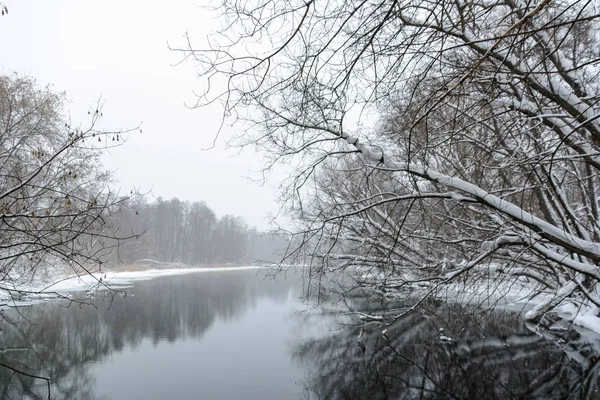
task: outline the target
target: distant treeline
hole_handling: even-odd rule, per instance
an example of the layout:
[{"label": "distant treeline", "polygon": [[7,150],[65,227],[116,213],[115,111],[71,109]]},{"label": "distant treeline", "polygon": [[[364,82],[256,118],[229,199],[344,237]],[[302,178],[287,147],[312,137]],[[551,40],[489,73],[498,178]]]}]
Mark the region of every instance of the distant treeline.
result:
[{"label": "distant treeline", "polygon": [[115,255],[113,262],[132,263],[142,259],[152,259],[165,262],[178,262],[190,265],[200,265],[262,261],[278,262],[281,257],[281,250],[287,246],[287,237],[278,235],[264,234],[251,227],[240,217],[229,215],[224,215],[218,218],[205,202],[188,202],[177,199],[165,200],[160,197],[153,202],[130,202],[126,207],[122,207],[117,214],[114,221],[120,235],[140,234],[139,239],[124,243]]}]

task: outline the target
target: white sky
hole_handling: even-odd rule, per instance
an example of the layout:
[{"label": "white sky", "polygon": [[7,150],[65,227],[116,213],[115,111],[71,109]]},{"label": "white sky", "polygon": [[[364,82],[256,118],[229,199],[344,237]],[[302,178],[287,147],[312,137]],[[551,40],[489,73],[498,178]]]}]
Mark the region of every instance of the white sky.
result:
[{"label": "white sky", "polygon": [[175,47],[183,44],[183,35],[187,30],[199,47],[209,32],[218,28],[219,22],[192,0],[155,1],[151,0],[2,0],[9,10],[8,16],[0,17],[0,73],[16,72],[31,75],[42,85],[51,84],[56,91],[65,91],[70,102],[68,108],[74,122],[85,121],[88,109],[100,98],[105,101],[103,127],[110,130],[135,127],[141,122],[143,133],[130,134],[126,144],[105,157],[105,166],[114,171],[124,191],[128,192],[133,185],[144,191],[152,190],[149,201],[159,196],[193,201],[204,200],[219,216],[228,213],[244,217],[248,223],[262,229],[267,228],[266,214],[276,212],[274,181],[264,187],[252,181],[261,166],[260,157],[247,150],[241,154],[234,150],[226,150],[223,141],[219,141],[216,150],[202,151],[212,143],[220,122],[220,108],[189,110],[183,103],[192,104],[195,99],[192,91],[201,87],[203,83],[196,79],[193,65],[171,66],[181,59],[179,55],[168,50],[167,42]]}]

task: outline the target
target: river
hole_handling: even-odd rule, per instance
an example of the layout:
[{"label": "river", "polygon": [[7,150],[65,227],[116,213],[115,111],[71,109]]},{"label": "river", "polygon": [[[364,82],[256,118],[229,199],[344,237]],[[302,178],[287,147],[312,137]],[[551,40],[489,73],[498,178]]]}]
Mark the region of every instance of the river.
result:
[{"label": "river", "polygon": [[[312,302],[300,301],[305,289],[300,274],[292,272],[274,278],[259,270],[231,270],[169,276],[136,282],[125,294],[107,292],[94,298],[92,305],[74,302],[52,301],[23,308],[2,311],[0,362],[31,374],[52,378],[50,389],[52,399],[482,399],[543,399],[598,398],[598,351],[600,339],[590,334],[555,332],[535,332],[535,327],[528,326],[513,312],[505,310],[490,311],[432,301],[398,321],[382,336],[383,327],[375,323],[367,325],[364,352],[356,338],[360,330],[355,319],[336,315],[340,305],[336,297],[320,297],[319,308]],[[5,398],[18,399],[48,398],[47,381],[20,375],[0,366],[0,387]],[[345,304],[361,310],[381,307],[381,302],[367,296],[356,295],[345,299]]]}]

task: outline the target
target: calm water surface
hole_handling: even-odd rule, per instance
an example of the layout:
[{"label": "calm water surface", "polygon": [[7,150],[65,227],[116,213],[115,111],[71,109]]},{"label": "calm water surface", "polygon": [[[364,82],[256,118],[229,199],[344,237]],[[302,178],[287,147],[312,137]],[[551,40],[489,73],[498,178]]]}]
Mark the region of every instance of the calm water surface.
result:
[{"label": "calm water surface", "polygon": [[[565,337],[562,331],[540,334],[509,312],[489,312],[434,302],[398,321],[384,338],[377,324],[368,325],[365,352],[358,347],[356,321],[331,315],[338,304],[326,301],[317,309],[300,301],[303,292],[301,279],[292,273],[274,280],[257,271],[212,271],[137,282],[126,297],[100,297],[90,306],[53,302],[2,312],[0,361],[31,373],[52,377],[51,395],[53,399],[551,399],[598,398],[599,337],[576,333]],[[18,399],[47,398],[46,382],[16,375],[0,367],[0,386],[4,398]],[[356,309],[380,312],[381,301],[363,296],[356,296],[345,301]]]}]

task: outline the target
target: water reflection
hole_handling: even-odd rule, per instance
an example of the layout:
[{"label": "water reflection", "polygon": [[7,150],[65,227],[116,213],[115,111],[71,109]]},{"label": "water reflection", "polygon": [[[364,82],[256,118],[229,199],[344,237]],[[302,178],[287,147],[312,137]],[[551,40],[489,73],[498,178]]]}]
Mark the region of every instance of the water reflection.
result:
[{"label": "water reflection", "polygon": [[485,311],[454,305],[429,304],[429,311],[414,312],[401,319],[383,336],[381,326],[373,324],[367,327],[366,350],[364,356],[357,342],[358,328],[341,329],[333,336],[306,341],[296,348],[294,355],[310,373],[305,382],[306,398],[331,399],[583,399],[600,398],[598,374],[598,346],[575,332],[570,332],[567,344],[561,335],[545,333],[546,338],[533,332],[515,313]]},{"label": "water reflection", "polygon": [[[339,305],[357,310],[385,313],[380,300],[366,296],[320,296],[323,308],[307,313],[293,313],[294,308],[306,309],[294,300],[303,293],[301,277],[292,275],[275,281],[249,270],[176,276],[137,283],[127,297],[97,298],[94,307],[52,302],[23,309],[2,312],[0,361],[28,372],[52,377],[52,399],[161,399],[232,398],[259,399],[485,399],[599,399],[600,337],[583,335],[575,331],[536,332],[511,312],[493,312],[435,302],[424,304],[421,310],[407,314],[389,329],[386,338],[377,324],[367,325],[363,351],[358,342],[359,327],[347,318],[332,320]],[[1,398],[47,398],[45,382],[22,376],[0,367]]]},{"label": "water reflection", "polygon": [[[216,320],[227,322],[238,320],[250,309],[254,308],[260,300],[265,298],[277,303],[285,302],[289,296],[300,296],[299,280],[292,277],[286,280],[275,281],[262,275],[256,277],[257,271],[236,271],[175,276],[137,283],[135,288],[129,289],[127,297],[113,296],[94,299],[95,307],[51,302],[17,310],[3,311],[0,326],[3,332],[0,356],[0,361],[28,372],[52,378],[52,399],[95,399],[95,378],[89,367],[109,354],[138,347],[144,340],[148,340],[155,346],[162,342],[172,343],[179,340],[201,338]],[[0,367],[0,388],[4,389],[3,397],[18,398],[47,398],[45,382],[16,374]]]}]

